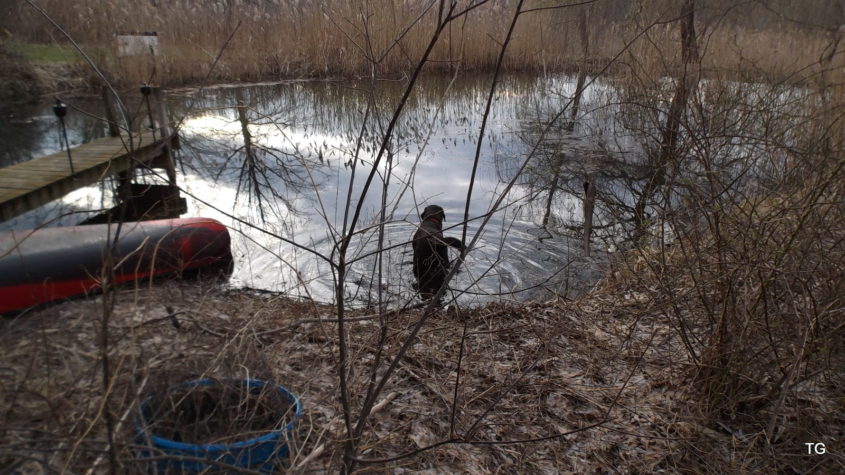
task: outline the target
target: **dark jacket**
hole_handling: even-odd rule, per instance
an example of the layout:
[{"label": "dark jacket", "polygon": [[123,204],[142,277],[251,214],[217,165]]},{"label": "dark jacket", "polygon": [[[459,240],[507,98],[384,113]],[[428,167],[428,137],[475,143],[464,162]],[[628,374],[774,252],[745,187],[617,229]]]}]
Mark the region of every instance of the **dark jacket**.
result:
[{"label": "dark jacket", "polygon": [[423,213],[423,219],[418,229],[414,235],[412,244],[414,253],[413,264],[414,275],[417,282],[417,289],[423,298],[430,298],[437,292],[444,282],[450,266],[447,246],[463,249],[462,240],[451,237],[444,237],[442,231],[442,219],[446,217],[443,211],[439,206],[429,206]]}]

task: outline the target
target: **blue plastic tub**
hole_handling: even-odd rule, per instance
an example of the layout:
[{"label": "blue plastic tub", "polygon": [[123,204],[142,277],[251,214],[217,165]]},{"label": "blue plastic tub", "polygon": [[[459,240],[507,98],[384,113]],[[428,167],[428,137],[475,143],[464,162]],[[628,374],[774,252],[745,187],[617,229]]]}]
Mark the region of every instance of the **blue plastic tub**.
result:
[{"label": "blue plastic tub", "polygon": [[[139,407],[140,418],[136,431],[136,443],[142,448],[138,450],[139,460],[150,459],[149,469],[165,473],[178,472],[201,472],[208,469],[223,468],[222,464],[270,473],[273,469],[274,460],[288,455],[289,450],[287,442],[302,413],[301,403],[297,397],[282,386],[275,386],[276,390],[292,404],[293,414],[289,416],[291,421],[284,427],[269,431],[262,435],[245,440],[224,444],[192,444],[171,440],[151,433],[148,427],[153,416],[151,407],[152,397],[146,399]],[[262,380],[253,379],[220,381],[212,378],[187,382],[171,388],[170,391],[183,390],[190,387],[209,386],[224,383],[236,383],[244,387],[265,389],[269,383]]]}]

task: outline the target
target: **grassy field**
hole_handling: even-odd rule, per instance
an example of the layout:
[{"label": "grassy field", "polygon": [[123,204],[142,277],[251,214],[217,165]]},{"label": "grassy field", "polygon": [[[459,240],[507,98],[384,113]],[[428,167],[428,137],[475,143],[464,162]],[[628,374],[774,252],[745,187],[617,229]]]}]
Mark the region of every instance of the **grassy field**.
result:
[{"label": "grassy field", "polygon": [[80,63],[82,59],[73,47],[65,44],[50,44],[28,43],[12,41],[5,45],[9,51],[19,56],[28,61],[42,63]]}]

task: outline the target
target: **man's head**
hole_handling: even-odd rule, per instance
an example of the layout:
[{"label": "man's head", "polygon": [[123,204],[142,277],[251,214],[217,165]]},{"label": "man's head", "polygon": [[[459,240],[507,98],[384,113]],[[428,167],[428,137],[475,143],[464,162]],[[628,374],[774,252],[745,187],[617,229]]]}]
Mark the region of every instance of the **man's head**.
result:
[{"label": "man's head", "polygon": [[421,218],[424,221],[430,218],[434,218],[442,222],[445,218],[445,213],[442,207],[435,205],[428,205],[423,211]]}]

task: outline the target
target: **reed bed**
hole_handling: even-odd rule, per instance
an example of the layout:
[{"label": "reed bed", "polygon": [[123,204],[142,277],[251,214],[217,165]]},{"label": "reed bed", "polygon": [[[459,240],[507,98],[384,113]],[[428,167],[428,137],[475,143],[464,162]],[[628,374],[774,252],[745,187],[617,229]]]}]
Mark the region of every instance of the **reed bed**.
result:
[{"label": "reed bed", "polygon": [[[436,21],[436,10],[430,2],[393,0],[386,2],[327,0],[319,2],[250,2],[234,0],[203,2],[113,2],[43,0],[37,3],[79,42],[85,44],[113,80],[127,85],[147,81],[165,85],[193,84],[210,76],[215,81],[250,81],[282,78],[367,76],[373,71],[379,76],[403,76],[421,54]],[[657,61],[678,65],[678,57],[668,45],[676,44],[677,27],[667,19],[669,8],[657,1],[644,1],[637,5],[620,5],[616,2],[599,2],[589,7],[532,12],[517,26],[504,63],[505,70],[542,72],[598,70],[644,27],[652,25],[646,39],[635,48],[637,61]],[[793,24],[777,24],[771,12],[761,11],[754,15],[773,17],[770,27],[762,27],[727,21],[747,12],[713,8],[701,26],[709,31],[702,67],[715,72],[750,73],[757,77],[780,77],[816,62],[830,41],[830,33],[822,28],[808,28]],[[438,42],[427,67],[431,70],[492,70],[512,10],[509,2],[490,2],[449,27]],[[63,37],[28,5],[20,1],[5,25],[18,40],[37,43],[66,43]],[[163,49],[159,56],[117,58],[114,51],[114,35],[148,31],[157,31]],[[240,24],[213,72],[209,69],[221,47]],[[579,32],[580,15],[586,14],[587,36]],[[526,8],[548,6],[555,2],[535,1]]]}]

